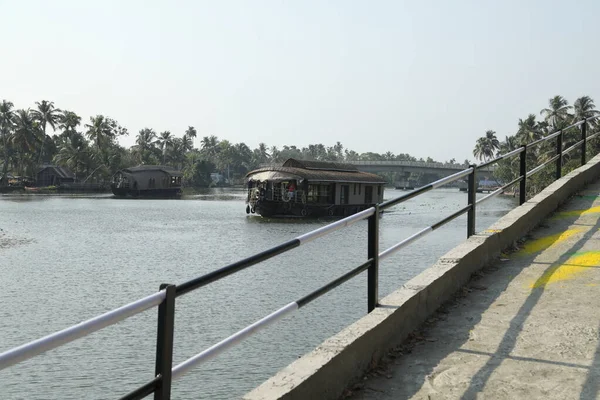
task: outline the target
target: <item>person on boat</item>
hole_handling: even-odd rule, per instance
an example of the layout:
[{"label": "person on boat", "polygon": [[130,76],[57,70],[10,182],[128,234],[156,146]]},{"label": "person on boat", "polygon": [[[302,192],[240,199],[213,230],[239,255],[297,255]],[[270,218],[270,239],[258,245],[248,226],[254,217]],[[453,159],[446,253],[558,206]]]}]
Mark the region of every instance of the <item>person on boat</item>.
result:
[{"label": "person on boat", "polygon": [[295,194],[296,187],[293,181],[289,183],[288,190],[288,197],[291,199],[293,199]]}]

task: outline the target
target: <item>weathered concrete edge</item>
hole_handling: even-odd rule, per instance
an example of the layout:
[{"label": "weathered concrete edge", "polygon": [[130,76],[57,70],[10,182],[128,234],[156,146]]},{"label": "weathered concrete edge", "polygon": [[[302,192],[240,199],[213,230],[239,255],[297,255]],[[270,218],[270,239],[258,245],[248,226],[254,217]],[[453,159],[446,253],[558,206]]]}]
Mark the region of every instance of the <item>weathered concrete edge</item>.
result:
[{"label": "weathered concrete edge", "polygon": [[324,342],[314,350],[281,370],[274,376],[244,396],[243,400],[304,399],[338,399],[347,387],[361,378],[373,362],[378,360],[389,350],[399,345],[435,311],[469,281],[472,274],[491,262],[505,249],[529,232],[562,203],[586,185],[600,177],[600,154],[586,164],[553,183],[525,204],[512,210],[484,232],[473,236],[447,253],[435,264],[380,301],[381,306]]}]

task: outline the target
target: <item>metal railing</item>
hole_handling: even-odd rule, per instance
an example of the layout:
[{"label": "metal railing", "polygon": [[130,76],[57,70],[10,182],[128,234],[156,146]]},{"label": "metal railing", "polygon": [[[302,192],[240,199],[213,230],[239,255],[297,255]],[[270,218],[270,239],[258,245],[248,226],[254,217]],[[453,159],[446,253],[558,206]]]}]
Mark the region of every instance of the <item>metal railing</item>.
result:
[{"label": "metal railing", "polygon": [[[154,393],[154,400],[170,399],[172,382],[199,364],[215,356],[263,328],[306,305],[362,272],[367,271],[368,312],[372,311],[378,304],[378,281],[380,261],[467,212],[467,238],[475,233],[475,214],[477,205],[496,196],[515,184],[520,183],[520,204],[524,204],[527,178],[538,172],[551,163],[556,161],[556,179],[562,176],[562,156],[581,146],[581,163],[586,164],[586,152],[588,140],[600,134],[600,132],[587,136],[587,121],[597,118],[590,117],[480,165],[472,165],[466,169],[395,198],[309,232],[264,251],[179,285],[162,284],[156,293],[60,331],[9,350],[0,354],[0,370],[4,369],[119,322],[154,307],[158,306],[155,370],[154,378],[120,399],[140,399]],[[172,367],[175,306],[176,298],[259,263],[368,218],[368,235],[367,259],[358,266],[307,295],[289,303],[268,315],[177,365]],[[423,229],[383,251],[379,252],[379,223],[381,212],[420,195],[425,192],[466,177],[468,178],[468,193],[466,206],[434,224]],[[519,177],[476,201],[476,176],[478,170],[512,157],[520,155]],[[554,138],[556,139],[556,155],[527,172],[527,149]],[[563,151],[563,131],[581,126],[581,140]]]}]

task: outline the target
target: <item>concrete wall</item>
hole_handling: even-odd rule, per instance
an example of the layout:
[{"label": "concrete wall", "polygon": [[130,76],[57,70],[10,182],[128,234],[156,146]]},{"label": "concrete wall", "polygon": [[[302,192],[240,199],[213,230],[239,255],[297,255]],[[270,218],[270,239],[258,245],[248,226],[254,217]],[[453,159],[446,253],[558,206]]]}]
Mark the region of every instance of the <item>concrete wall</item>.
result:
[{"label": "concrete wall", "polygon": [[512,210],[486,231],[473,236],[446,254],[435,264],[380,301],[381,306],[324,342],[314,350],[283,369],[263,384],[244,396],[244,400],[299,399],[338,399],[346,388],[362,377],[373,360],[378,360],[389,350],[402,343],[409,333],[417,328],[459,289],[468,282],[472,274],[494,260],[501,252],[530,231],[562,203],[588,183],[600,178],[600,156],[596,156],[586,165],[558,180],[525,204]]}]

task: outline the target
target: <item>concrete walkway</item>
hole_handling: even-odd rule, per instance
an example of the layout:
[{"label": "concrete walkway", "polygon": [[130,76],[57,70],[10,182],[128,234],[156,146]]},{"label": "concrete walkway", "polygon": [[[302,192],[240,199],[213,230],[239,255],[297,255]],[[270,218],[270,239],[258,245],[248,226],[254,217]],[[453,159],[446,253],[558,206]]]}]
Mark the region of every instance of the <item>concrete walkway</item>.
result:
[{"label": "concrete walkway", "polygon": [[600,399],[600,348],[599,335],[600,311],[600,183],[596,182],[573,198],[537,229],[515,251],[505,255],[492,267],[484,269],[452,303],[446,305],[400,348],[389,354],[381,365],[348,391],[343,398],[356,400],[421,399]]}]

